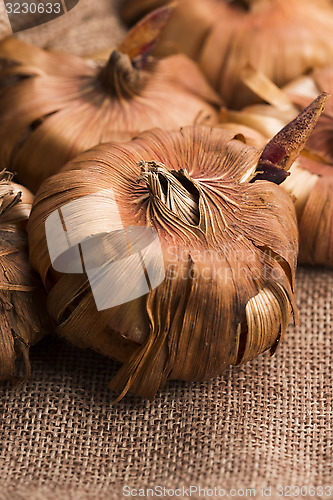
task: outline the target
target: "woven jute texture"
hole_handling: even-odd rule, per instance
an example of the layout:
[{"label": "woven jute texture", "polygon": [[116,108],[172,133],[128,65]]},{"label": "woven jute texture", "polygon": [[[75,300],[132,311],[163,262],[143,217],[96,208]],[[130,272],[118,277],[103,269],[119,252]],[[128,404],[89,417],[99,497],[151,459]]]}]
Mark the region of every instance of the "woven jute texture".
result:
[{"label": "woven jute texture", "polygon": [[[205,489],[222,489],[238,498],[244,498],[246,489],[255,488],[255,498],[261,498],[262,487],[271,487],[271,498],[280,498],[278,487],[303,486],[303,498],[313,498],[311,486],[333,486],[332,372],[333,360],[333,272],[313,269],[299,269],[297,277],[297,300],[300,311],[300,327],[290,326],[284,341],[274,356],[263,355],[244,366],[231,368],[218,378],[202,383],[170,382],[152,402],[128,395],[114,407],[110,404],[115,395],[106,387],[119,365],[91,351],[82,351],[55,339],[46,339],[32,350],[33,373],[29,382],[15,388],[8,386],[1,389],[1,418],[0,499],[58,500],[81,499],[119,499],[131,489],[164,487],[168,489],[186,488],[181,497],[186,498],[190,486]],[[332,498],[327,487],[325,498]],[[197,493],[190,498],[204,498]],[[172,498],[172,491],[165,497]]]}]

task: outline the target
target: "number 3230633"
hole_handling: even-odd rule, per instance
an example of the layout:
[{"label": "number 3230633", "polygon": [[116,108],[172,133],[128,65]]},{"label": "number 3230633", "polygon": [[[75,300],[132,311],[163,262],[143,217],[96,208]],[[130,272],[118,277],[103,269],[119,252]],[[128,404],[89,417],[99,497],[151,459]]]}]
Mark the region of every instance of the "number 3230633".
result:
[{"label": "number 3230633", "polygon": [[79,0],[49,0],[45,1],[41,0],[27,1],[28,0],[20,1],[12,1],[4,1],[6,10],[13,32],[17,32],[32,28],[50,21],[65,14],[79,3]]}]

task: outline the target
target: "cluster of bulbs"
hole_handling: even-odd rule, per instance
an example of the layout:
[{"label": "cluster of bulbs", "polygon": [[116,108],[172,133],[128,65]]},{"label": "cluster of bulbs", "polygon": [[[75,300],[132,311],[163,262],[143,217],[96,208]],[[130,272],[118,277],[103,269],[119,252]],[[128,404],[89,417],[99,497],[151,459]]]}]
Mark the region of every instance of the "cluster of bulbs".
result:
[{"label": "cluster of bulbs", "polygon": [[[332,102],[326,94],[333,90],[333,6],[330,0],[181,0],[176,4],[163,0],[123,0],[121,15],[127,23],[137,22],[119,46],[89,59],[40,49],[13,37],[0,41],[0,161],[3,169],[17,173],[17,180],[35,194],[13,183],[7,171],[0,178],[1,298],[0,379],[15,377],[15,359],[23,353],[27,375],[30,371],[28,349],[53,327],[56,333],[81,348],[91,348],[123,363],[110,386],[122,396],[128,391],[150,398],[170,379],[199,381],[219,375],[228,365],[243,363],[266,351],[274,352],[285,332],[292,314],[297,319],[294,291],[296,262],[333,267],[333,193]],[[164,279],[146,293],[103,310],[97,307],[86,272],[61,272],[51,258],[46,228],[49,217],[83,197],[89,204],[76,203],[65,224],[75,228],[75,239],[88,237],[87,228],[96,225],[96,235],[119,219],[124,228],[152,228],[158,236],[165,272]],[[111,264],[124,234],[103,239],[102,259]],[[119,265],[110,283],[104,279],[100,295],[111,293],[109,287],[123,294],[124,270]],[[144,255],[153,269],[155,246]],[[90,259],[97,261],[95,246],[90,244]],[[118,209],[104,214],[100,204]]]}]

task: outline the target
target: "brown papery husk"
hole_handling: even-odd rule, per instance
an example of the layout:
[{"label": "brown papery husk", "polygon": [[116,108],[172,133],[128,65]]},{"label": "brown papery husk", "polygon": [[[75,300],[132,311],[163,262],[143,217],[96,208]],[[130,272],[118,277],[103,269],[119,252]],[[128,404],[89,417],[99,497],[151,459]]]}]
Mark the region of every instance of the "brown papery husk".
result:
[{"label": "brown papery husk", "polygon": [[[333,100],[331,96],[326,102],[324,111],[319,118],[317,123],[306,144],[306,149],[297,162],[291,169],[291,174],[281,186],[294,198],[299,227],[299,262],[303,264],[318,265],[333,267],[333,150],[332,146],[333,132]],[[266,99],[275,105],[255,105],[244,108],[241,112],[224,110],[221,116],[222,120],[230,121],[252,127],[268,139],[292,117],[307,105],[319,93],[324,90],[333,94],[333,67],[318,69],[306,76],[295,80],[286,86],[283,90],[275,89],[274,98],[279,91],[281,99],[273,99],[270,93],[266,93]],[[258,95],[263,96],[263,88],[258,82],[262,80],[260,75],[254,75],[254,90],[257,84]],[[286,98],[289,102],[289,108],[285,108]]]},{"label": "brown papery husk", "polygon": [[[18,179],[35,192],[42,181],[59,170],[64,164],[79,153],[99,143],[114,140],[126,141],[146,129],[154,127],[171,128],[203,122],[217,123],[217,107],[221,100],[210,87],[194,62],[183,55],[175,55],[156,62],[145,53],[153,42],[148,37],[156,37],[157,28],[153,25],[152,29],[134,28],[120,45],[119,50],[112,51],[109,60],[102,65],[98,61],[84,59],[65,53],[45,51],[14,38],[7,39],[0,43],[0,59],[2,63],[0,74],[0,161],[12,171],[17,172]],[[138,46],[139,39],[144,46]]]},{"label": "brown papery husk", "polygon": [[[0,175],[0,234],[1,238],[0,259],[0,307],[1,311],[0,328],[0,380],[19,380],[30,376],[29,348],[40,340],[50,329],[50,320],[46,311],[46,298],[44,290],[38,276],[32,270],[29,263],[27,244],[27,236],[25,226],[30,213],[33,197],[27,189],[12,182],[12,174],[2,171]],[[24,374],[16,362],[18,357],[23,357],[24,365]]]},{"label": "brown papery husk", "polygon": [[[197,126],[168,133],[158,129],[143,133],[126,144],[103,144],[80,155],[66,166],[63,171],[44,182],[37,195],[29,223],[29,238],[32,266],[38,270],[49,292],[48,309],[57,325],[58,334],[80,347],[89,347],[124,363],[110,386],[123,396],[128,390],[144,397],[152,398],[168,379],[201,380],[218,375],[229,365],[244,362],[269,349],[273,352],[285,332],[294,303],[293,286],[297,255],[297,232],[295,212],[291,198],[276,185],[265,180],[255,180],[262,153],[234,137],[236,132]],[[52,267],[46,241],[45,221],[48,216],[67,203],[83,196],[98,193],[107,200],[106,188],[114,192],[124,226],[150,226],[157,231],[162,247],[166,276],[162,283],[143,297],[108,310],[98,311],[85,275],[55,273]],[[169,183],[169,203],[163,195],[164,183]],[[85,222],[75,230],[84,235]],[[96,213],[98,206],[88,206],[89,213]],[[116,275],[111,289],[118,289]],[[96,225],[102,229],[103,221],[97,218]],[[111,212],[104,217],[114,217]],[[178,188],[184,191],[180,197]]]},{"label": "brown papery husk", "polygon": [[[328,65],[333,58],[333,3],[329,0],[237,0],[233,1],[221,0],[179,0],[178,5],[163,31],[155,50],[156,55],[163,55],[181,51],[196,60],[212,85],[220,94],[226,104],[233,109],[239,109],[252,103],[258,102],[258,97],[242,83],[242,73],[248,64],[262,72],[279,86],[283,86],[295,78],[317,67]],[[127,12],[127,21],[131,12],[140,9],[141,4],[135,0],[126,0],[124,4],[123,12]]]}]

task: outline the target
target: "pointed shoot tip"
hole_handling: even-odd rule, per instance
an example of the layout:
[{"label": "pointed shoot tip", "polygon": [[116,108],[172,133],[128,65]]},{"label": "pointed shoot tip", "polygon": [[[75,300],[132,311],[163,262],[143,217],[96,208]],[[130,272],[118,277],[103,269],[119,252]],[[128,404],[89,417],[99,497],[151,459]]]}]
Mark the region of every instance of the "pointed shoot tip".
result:
[{"label": "pointed shoot tip", "polygon": [[132,28],[118,47],[118,51],[127,54],[132,61],[137,58],[142,57],[142,58],[146,57],[150,54],[158,40],[159,37],[163,29],[170,17],[177,4],[176,0],[153,11],[147,15]]},{"label": "pointed shoot tip", "polygon": [[323,111],[326,101],[330,96],[327,92],[323,92],[302,111],[270,140],[265,147],[260,157],[254,177],[251,182],[258,180],[267,180],[279,184],[288,176],[287,172],[304,148],[305,144],[316,124],[318,119]]}]

